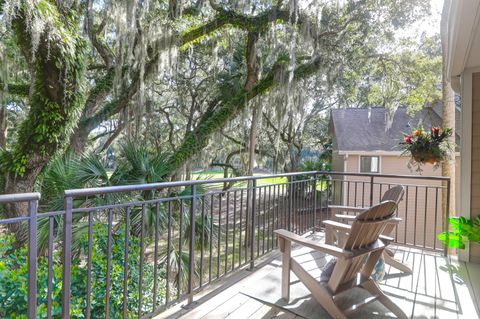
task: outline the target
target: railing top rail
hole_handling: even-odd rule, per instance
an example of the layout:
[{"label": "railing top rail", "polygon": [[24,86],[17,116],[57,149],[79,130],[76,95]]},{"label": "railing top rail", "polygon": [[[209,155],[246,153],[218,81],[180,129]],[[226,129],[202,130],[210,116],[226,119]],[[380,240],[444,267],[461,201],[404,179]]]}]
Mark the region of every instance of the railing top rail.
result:
[{"label": "railing top rail", "polygon": [[8,194],[0,195],[0,203],[15,202],[23,202],[35,200],[39,200],[41,197],[40,193],[34,192],[36,193],[28,193]]},{"label": "railing top rail", "polygon": [[390,174],[367,173],[359,173],[339,172],[317,172],[317,174],[337,175],[350,176],[368,177],[383,178],[389,178],[408,179],[427,180],[431,180],[446,181],[451,179],[449,177],[441,176],[430,176],[412,175]]},{"label": "railing top rail", "polygon": [[138,191],[156,190],[173,187],[191,186],[195,185],[247,181],[272,178],[292,177],[306,175],[336,175],[365,177],[386,178],[411,179],[426,180],[437,180],[441,181],[450,179],[448,177],[434,176],[403,175],[387,174],[355,173],[341,172],[315,171],[311,171],[307,172],[301,172],[263,175],[259,176],[248,176],[202,180],[180,181],[167,182],[143,184],[114,186],[66,190],[65,197],[78,197],[116,193]]},{"label": "railing top rail", "polygon": [[138,191],[153,190],[173,187],[190,186],[204,184],[209,184],[229,182],[238,182],[270,178],[292,177],[296,176],[320,174],[321,172],[311,171],[309,172],[301,172],[265,175],[257,176],[244,176],[240,177],[226,178],[203,180],[179,181],[155,183],[143,184],[129,185],[115,186],[91,188],[67,190],[65,192],[65,196],[69,197],[86,196],[122,192]]}]

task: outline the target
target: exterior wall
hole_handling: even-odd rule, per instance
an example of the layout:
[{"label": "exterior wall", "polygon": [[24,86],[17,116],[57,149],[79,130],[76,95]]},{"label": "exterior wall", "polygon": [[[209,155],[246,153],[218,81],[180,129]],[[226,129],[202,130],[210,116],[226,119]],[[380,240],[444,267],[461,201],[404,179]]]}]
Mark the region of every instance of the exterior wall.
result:
[{"label": "exterior wall", "polygon": [[[471,201],[470,205],[471,218],[476,218],[480,213],[480,73],[472,73],[472,116],[471,145]],[[480,262],[480,244],[470,244],[470,260],[474,262]]]},{"label": "exterior wall", "polygon": [[[373,187],[369,186],[372,178],[347,176],[343,182],[337,181],[337,188],[342,187],[342,199],[339,204],[354,206],[369,206],[372,199],[374,204],[379,202],[380,198],[390,185],[403,184],[407,189],[407,194],[399,205],[397,215],[404,220],[394,234],[401,243],[423,245],[434,248],[439,248],[443,246],[439,241],[433,239],[443,230],[442,219],[443,196],[441,186],[441,182],[437,181],[404,179],[375,177]],[[410,170],[407,166],[409,158],[396,155],[388,156],[382,155],[379,164],[380,174],[409,175],[421,175],[418,173]],[[345,161],[345,172],[359,173],[360,155],[349,154]],[[424,165],[422,176],[442,176],[440,168],[434,170],[432,165]],[[456,190],[457,199],[459,194],[459,180],[457,177]],[[457,157],[457,170],[460,171],[460,159]],[[415,224],[415,231],[411,231],[412,227],[411,223]],[[459,204],[458,198],[455,204]],[[408,232],[406,226],[408,222]]]}]

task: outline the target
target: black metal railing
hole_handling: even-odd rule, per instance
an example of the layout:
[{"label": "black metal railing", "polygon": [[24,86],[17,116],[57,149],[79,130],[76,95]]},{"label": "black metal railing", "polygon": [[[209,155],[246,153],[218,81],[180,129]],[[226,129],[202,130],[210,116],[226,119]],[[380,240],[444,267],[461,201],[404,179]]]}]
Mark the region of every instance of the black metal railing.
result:
[{"label": "black metal railing", "polygon": [[[196,292],[241,267],[253,268],[257,259],[276,249],[277,242],[273,230],[280,228],[288,229],[299,234],[321,229],[322,221],[333,218],[328,205],[369,206],[378,202],[385,191],[394,184],[406,185],[406,194],[396,213],[403,219],[395,231],[396,243],[422,248],[444,250],[435,235],[446,228],[448,198],[450,183],[449,178],[414,176],[340,173],[334,172],[304,172],[296,173],[199,181],[174,182],[69,190],[64,193],[64,211],[37,213],[40,194],[0,195],[0,203],[19,205],[24,202],[25,216],[0,220],[0,236],[7,242],[17,242],[9,249],[0,249],[4,255],[26,253],[27,277],[19,275],[25,274],[19,261],[6,262],[17,280],[29,289],[16,291],[16,298],[7,296],[0,306],[0,316],[12,315],[12,309],[17,309],[17,316],[69,318],[78,315],[86,318],[151,317],[173,304],[185,299],[191,303]],[[223,183],[232,183],[232,189],[222,190]],[[19,224],[12,238],[12,224]],[[18,300],[28,300],[23,306]]]}]

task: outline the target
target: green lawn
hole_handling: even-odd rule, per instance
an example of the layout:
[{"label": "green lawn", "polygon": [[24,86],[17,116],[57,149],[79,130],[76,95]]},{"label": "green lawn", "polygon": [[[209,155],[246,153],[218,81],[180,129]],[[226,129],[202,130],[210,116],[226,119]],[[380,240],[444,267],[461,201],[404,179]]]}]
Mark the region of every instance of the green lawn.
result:
[{"label": "green lawn", "polygon": [[[217,169],[205,170],[207,171],[196,172],[192,174],[192,179],[197,180],[207,180],[223,178],[223,170]],[[257,186],[273,185],[284,184],[289,180],[285,177],[271,177],[269,178],[263,178],[257,180]],[[221,187],[223,183],[213,183],[208,186],[214,188]],[[244,187],[248,184],[245,182],[240,182],[235,184],[235,187]],[[257,173],[253,176],[261,176],[266,175],[261,173]]]}]

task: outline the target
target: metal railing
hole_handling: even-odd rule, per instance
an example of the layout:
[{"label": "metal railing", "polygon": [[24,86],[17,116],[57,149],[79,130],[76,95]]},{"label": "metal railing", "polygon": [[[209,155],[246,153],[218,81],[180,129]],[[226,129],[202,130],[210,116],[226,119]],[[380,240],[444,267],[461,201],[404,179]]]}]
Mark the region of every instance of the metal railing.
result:
[{"label": "metal railing", "polygon": [[[24,313],[28,318],[61,316],[65,318],[80,314],[86,318],[151,317],[173,304],[186,299],[189,304],[197,292],[217,280],[242,267],[253,269],[257,259],[277,248],[275,229],[284,228],[299,234],[321,229],[322,221],[333,218],[328,206],[332,204],[367,206],[377,203],[388,188],[396,184],[406,185],[406,194],[396,213],[404,220],[398,225],[394,235],[397,243],[427,249],[444,250],[435,235],[446,228],[450,182],[448,178],[415,176],[341,173],[333,172],[303,172],[264,176],[244,177],[199,181],[188,181],[68,190],[64,193],[64,211],[37,213],[40,194],[8,195],[0,196],[0,203],[28,203],[26,216],[0,220],[0,236],[8,236],[9,230],[1,225],[27,222],[28,278],[24,279],[29,289]],[[233,183],[233,188],[226,190],[222,189],[223,183]],[[0,317],[3,308],[0,302]]]}]

